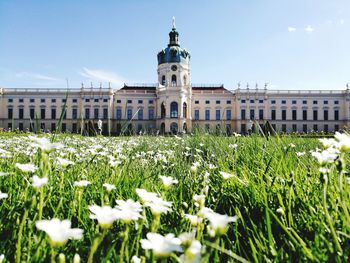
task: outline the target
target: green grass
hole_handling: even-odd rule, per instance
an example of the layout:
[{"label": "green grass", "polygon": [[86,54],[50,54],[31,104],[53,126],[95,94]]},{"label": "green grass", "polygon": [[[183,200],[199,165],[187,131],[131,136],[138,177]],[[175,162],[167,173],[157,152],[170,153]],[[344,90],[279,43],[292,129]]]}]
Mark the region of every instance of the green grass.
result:
[{"label": "green grass", "polygon": [[[63,143],[66,148],[50,152],[48,161],[44,159],[41,151],[31,146],[27,136],[4,133],[0,135],[0,148],[14,154],[11,158],[0,158],[0,172],[6,172],[10,175],[0,177],[0,191],[9,194],[8,198],[0,200],[0,255],[4,254],[7,262],[41,262],[50,261],[53,251],[44,232],[38,230],[34,223],[39,220],[40,192],[32,187],[30,179],[33,175],[48,176],[50,182],[43,187],[44,204],[42,218],[47,219],[53,218],[70,219],[73,227],[84,229],[84,239],[68,241],[66,245],[53,252],[65,254],[68,263],[77,252],[85,263],[94,240],[102,232],[95,220],[90,219],[89,205],[115,205],[115,200],[139,199],[134,189],[140,188],[159,193],[165,200],[173,202],[172,212],[162,214],[158,232],[162,234],[173,233],[177,236],[192,229],[184,214],[197,214],[197,208],[194,204],[193,195],[203,193],[208,186],[205,205],[218,213],[238,217],[238,222],[229,224],[228,232],[220,237],[211,237],[205,226],[196,237],[203,245],[202,262],[251,261],[259,262],[270,261],[278,262],[293,261],[349,261],[350,249],[350,223],[349,219],[350,201],[350,186],[345,180],[340,184],[340,164],[328,165],[331,170],[326,183],[319,171],[319,165],[309,152],[322,147],[317,138],[301,138],[289,136],[264,138],[254,135],[247,137],[222,137],[203,134],[183,137],[84,137],[68,135],[57,135],[54,141]],[[94,255],[94,262],[119,262],[121,249],[125,225],[117,220],[104,236]],[[153,255],[136,245],[151,230],[152,214],[146,209],[146,220],[131,224],[124,261],[129,263],[131,256],[136,254],[150,262]],[[34,163],[40,168],[35,174],[25,174],[15,167],[15,163]],[[159,179],[160,174],[177,178],[179,183],[166,191]],[[72,161],[76,164],[62,170],[54,163],[57,155]],[[89,180],[92,184],[80,190],[73,186],[74,181]],[[101,186],[105,183],[115,184],[116,189],[109,193]],[[108,163],[111,155],[121,162],[116,168]],[[219,171],[231,173],[235,176],[225,181]],[[200,163],[196,171],[190,170],[194,162]],[[204,180],[206,171],[210,173],[208,181]],[[305,152],[305,156],[298,156],[296,152]],[[343,173],[350,170],[346,164]],[[175,262],[176,256],[167,259]],[[140,233],[140,224],[144,225]],[[237,149],[231,146],[237,144]]]}]

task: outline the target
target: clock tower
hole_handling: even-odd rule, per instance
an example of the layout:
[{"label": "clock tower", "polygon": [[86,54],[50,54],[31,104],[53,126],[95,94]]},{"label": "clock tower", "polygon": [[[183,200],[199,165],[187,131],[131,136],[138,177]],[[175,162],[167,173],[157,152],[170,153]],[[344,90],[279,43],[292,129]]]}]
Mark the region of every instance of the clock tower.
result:
[{"label": "clock tower", "polygon": [[190,77],[190,55],[188,51],[180,47],[179,38],[179,34],[176,29],[175,18],[173,18],[172,29],[169,34],[169,43],[167,47],[159,52],[157,56],[158,60],[158,80],[156,92],[157,92],[157,128],[162,133],[170,133],[175,134],[179,132],[188,132],[191,128],[191,99],[192,95]]}]

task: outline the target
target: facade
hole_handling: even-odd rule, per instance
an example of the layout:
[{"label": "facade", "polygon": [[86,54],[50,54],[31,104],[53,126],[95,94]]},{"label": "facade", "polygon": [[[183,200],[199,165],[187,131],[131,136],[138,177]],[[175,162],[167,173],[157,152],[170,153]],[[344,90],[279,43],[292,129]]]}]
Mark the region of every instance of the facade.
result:
[{"label": "facade", "polygon": [[173,26],[169,36],[169,45],[158,53],[157,84],[125,84],[121,89],[103,88],[86,87],[82,84],[81,88],[68,90],[38,89],[12,89],[0,88],[0,127],[5,129],[34,130],[56,130],[61,118],[60,128],[63,132],[67,131],[75,133],[97,130],[97,121],[102,120],[102,130],[103,134],[137,133],[141,132],[164,133],[190,132],[198,127],[210,131],[229,133],[245,133],[254,128],[257,123],[264,125],[268,121],[276,131],[287,132],[309,132],[314,131],[333,132],[350,126],[350,94],[349,89],[343,90],[318,91],[294,90],[268,90],[266,86],[262,89],[244,89],[228,90],[222,85],[196,85],[191,83],[190,56],[189,52],[181,47],[178,40],[179,35],[173,21]]}]

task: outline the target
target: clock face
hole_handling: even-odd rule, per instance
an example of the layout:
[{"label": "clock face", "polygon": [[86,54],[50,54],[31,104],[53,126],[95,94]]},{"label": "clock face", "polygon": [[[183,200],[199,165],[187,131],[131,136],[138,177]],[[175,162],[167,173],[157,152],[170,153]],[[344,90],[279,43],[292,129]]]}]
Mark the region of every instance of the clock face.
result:
[{"label": "clock face", "polygon": [[176,71],[177,70],[177,66],[175,65],[174,65],[171,67],[172,71]]}]

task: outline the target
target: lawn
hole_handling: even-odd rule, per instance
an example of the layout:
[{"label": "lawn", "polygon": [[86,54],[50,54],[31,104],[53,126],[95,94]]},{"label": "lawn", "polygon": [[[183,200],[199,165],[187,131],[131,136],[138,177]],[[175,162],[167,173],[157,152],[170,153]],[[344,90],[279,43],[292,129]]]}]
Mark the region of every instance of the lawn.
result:
[{"label": "lawn", "polygon": [[0,253],[0,262],[94,262],[199,262],[332,261],[349,262],[350,248],[350,186],[348,182],[348,164],[349,136],[339,135],[334,139],[301,138],[296,136],[272,137],[262,137],[257,135],[224,137],[202,134],[179,137],[153,137],[149,136],[121,137],[85,137],[69,135],[32,135],[1,133],[0,138]]}]

